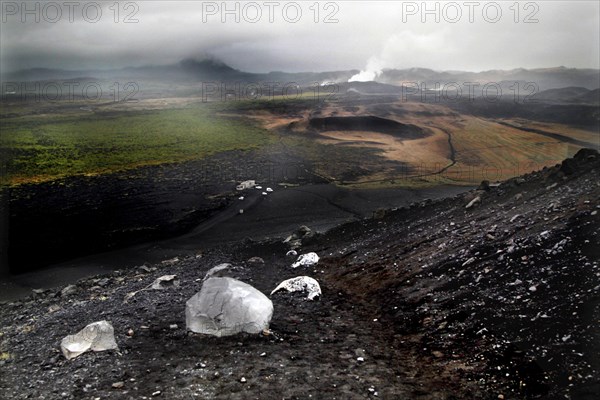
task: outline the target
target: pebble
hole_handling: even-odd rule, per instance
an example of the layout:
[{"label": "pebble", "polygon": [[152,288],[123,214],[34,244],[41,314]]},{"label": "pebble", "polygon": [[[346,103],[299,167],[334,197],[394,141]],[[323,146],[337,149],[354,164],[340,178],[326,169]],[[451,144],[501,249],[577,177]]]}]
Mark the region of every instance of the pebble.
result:
[{"label": "pebble", "polygon": [[121,382],[116,382],[112,384],[112,387],[118,389],[123,388],[124,386],[124,382],[120,381]]}]

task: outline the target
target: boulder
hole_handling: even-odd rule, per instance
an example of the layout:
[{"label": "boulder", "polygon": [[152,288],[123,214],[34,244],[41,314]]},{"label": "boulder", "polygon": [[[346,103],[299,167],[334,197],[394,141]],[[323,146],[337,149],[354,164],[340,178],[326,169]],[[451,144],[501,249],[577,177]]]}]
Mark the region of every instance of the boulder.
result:
[{"label": "boulder", "polygon": [[314,279],[310,277],[306,276],[301,276],[289,279],[288,279],[280,283],[271,293],[271,295],[281,290],[285,290],[289,292],[306,291],[308,300],[312,300],[316,297],[321,296],[321,289],[319,283]]},{"label": "boulder", "polygon": [[252,257],[246,261],[249,263],[252,264],[263,264],[265,263],[264,259],[263,259],[260,257],[254,256],[256,257]]},{"label": "boulder", "polygon": [[256,334],[268,329],[273,312],[273,304],[262,292],[247,284],[229,277],[211,277],[204,281],[201,290],[186,302],[186,323],[187,329],[193,332],[222,337],[244,332]]},{"label": "boulder", "polygon": [[69,335],[62,339],[60,347],[63,354],[67,359],[72,359],[88,351],[119,350],[114,335],[114,329],[110,322],[104,320],[88,324],[84,329],[73,335]]}]

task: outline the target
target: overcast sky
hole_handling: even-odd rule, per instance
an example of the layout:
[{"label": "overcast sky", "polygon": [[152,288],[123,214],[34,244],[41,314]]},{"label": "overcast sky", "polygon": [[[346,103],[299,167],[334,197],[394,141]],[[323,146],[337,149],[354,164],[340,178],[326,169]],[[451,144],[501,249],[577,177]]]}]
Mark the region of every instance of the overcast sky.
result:
[{"label": "overcast sky", "polygon": [[[236,14],[223,14],[221,2],[181,1],[120,1],[118,20],[116,24],[114,1],[102,2],[102,15],[98,16],[94,4],[87,6],[84,19],[84,1],[72,8],[72,22],[69,6],[59,0],[46,8],[39,7],[40,22],[35,21],[36,14],[25,14],[20,2],[2,2],[0,66],[4,72],[19,69],[37,67],[72,69],[90,69],[175,63],[186,57],[200,58],[209,53],[237,69],[251,72],[286,71],[290,72],[359,69],[366,74],[385,68],[425,67],[437,70],[481,70],[564,66],[583,68],[600,68],[600,1],[550,1],[520,2],[518,16],[513,1],[481,2],[472,8],[460,0],[450,5],[445,2],[437,2],[438,13],[424,14],[420,2],[380,1],[351,1],[319,2],[319,15],[309,8],[315,1],[299,1],[301,16],[297,12],[296,3],[279,1],[273,6],[261,1],[250,4],[238,2],[240,22],[235,22]],[[135,12],[130,18],[139,22],[124,24],[123,19]],[[435,11],[436,2],[430,2],[426,7]],[[227,7],[235,10],[236,2],[229,2]],[[34,10],[37,2],[29,2],[27,6]],[[323,22],[329,14],[331,23]]]}]

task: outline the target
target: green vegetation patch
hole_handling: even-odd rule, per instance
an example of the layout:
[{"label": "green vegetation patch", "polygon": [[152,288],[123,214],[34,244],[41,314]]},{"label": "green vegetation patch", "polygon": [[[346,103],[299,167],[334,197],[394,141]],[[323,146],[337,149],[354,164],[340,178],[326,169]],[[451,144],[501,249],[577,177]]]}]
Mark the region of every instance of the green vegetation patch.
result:
[{"label": "green vegetation patch", "polygon": [[200,105],[191,108],[144,111],[102,112],[87,115],[67,116],[58,114],[5,118],[1,118],[0,155],[0,184],[43,181],[78,174],[96,174],[168,162],[177,162],[204,158],[209,155],[224,151],[256,148],[270,143],[273,139],[269,132],[243,119],[217,117],[214,108]]}]

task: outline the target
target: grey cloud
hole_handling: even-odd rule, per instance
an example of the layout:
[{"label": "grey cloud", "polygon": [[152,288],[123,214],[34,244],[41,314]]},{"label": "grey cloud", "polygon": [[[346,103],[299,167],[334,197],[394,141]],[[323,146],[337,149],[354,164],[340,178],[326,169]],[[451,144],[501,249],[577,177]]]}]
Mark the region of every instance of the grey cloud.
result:
[{"label": "grey cloud", "polygon": [[[95,24],[87,22],[77,13],[74,23],[63,20],[56,23],[22,23],[13,16],[4,16],[8,20],[0,25],[1,54],[0,67],[2,71],[38,67],[73,69],[104,68],[174,63],[183,58],[212,54],[236,68],[252,72],[283,70],[292,72],[340,69],[365,69],[368,64],[383,68],[424,67],[439,70],[481,70],[499,68],[570,66],[600,68],[600,4],[595,1],[539,1],[538,24],[515,23],[508,7],[513,3],[502,2],[503,16],[497,24],[488,23],[476,12],[474,23],[467,22],[465,14],[459,23],[433,22],[422,23],[418,14],[402,22],[402,2],[338,1],[337,24],[315,23],[309,6],[314,2],[301,2],[303,15],[299,23],[288,23],[276,12],[274,23],[268,23],[265,14],[259,23],[233,22],[222,23],[217,16],[211,16],[206,24],[202,19],[202,2],[179,1],[135,1],[140,10],[135,16],[140,22],[132,24],[115,23],[110,7],[114,2],[102,3],[103,17]],[[120,19],[134,9],[123,10],[128,1],[120,1]],[[320,20],[328,13],[321,9]],[[280,1],[281,7],[288,2]]]}]

